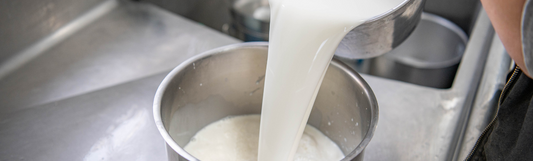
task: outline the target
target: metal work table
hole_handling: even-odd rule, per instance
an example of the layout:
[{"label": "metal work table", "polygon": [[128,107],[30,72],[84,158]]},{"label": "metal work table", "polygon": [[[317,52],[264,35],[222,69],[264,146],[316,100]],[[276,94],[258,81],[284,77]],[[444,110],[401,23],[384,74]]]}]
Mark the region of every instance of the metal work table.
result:
[{"label": "metal work table", "polygon": [[165,144],[154,124],[152,113],[152,102],[157,87],[165,75],[173,68],[190,57],[212,48],[240,42],[240,41],[211,29],[148,4],[117,1],[106,1],[91,12],[106,11],[100,17],[29,61],[0,80],[0,160],[156,160],[166,160]]},{"label": "metal work table", "polygon": [[[0,79],[0,160],[166,160],[165,143],[153,123],[152,104],[154,93],[161,80],[171,69],[188,58],[212,48],[240,42],[233,38],[149,4],[137,2],[106,1],[91,12],[99,12],[97,18],[58,41],[45,50],[36,54]],[[367,75],[363,75],[374,91],[380,105],[380,119],[375,135],[365,152],[365,160],[451,160],[462,158],[486,123],[477,120],[487,120],[486,102],[492,95],[477,98],[478,84],[484,84],[490,90],[496,90],[501,81],[484,81],[497,80],[510,64],[501,63],[505,53],[497,37],[493,39],[493,30],[485,13],[481,10],[452,88],[440,89],[425,87]],[[484,71],[499,71],[500,75],[483,75]],[[496,67],[484,66],[488,56],[492,64],[497,63]]]}]

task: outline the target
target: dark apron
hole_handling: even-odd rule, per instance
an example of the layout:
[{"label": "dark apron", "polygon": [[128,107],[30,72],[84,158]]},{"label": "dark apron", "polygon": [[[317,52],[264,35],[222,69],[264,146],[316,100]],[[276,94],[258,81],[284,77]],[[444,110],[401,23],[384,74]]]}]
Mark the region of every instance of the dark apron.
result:
[{"label": "dark apron", "polygon": [[493,161],[507,160],[512,161],[533,161],[533,88],[533,80],[523,74],[519,68],[516,66],[513,72],[501,93],[498,109],[496,116],[487,127],[478,140],[467,160],[472,161],[482,161],[486,160]]}]

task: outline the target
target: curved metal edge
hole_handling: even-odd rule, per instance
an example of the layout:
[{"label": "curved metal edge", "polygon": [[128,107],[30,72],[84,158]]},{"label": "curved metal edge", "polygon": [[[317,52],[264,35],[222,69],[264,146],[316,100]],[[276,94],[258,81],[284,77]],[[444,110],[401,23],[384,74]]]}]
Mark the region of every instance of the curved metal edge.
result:
[{"label": "curved metal edge", "polygon": [[209,56],[218,54],[231,49],[246,47],[267,47],[269,43],[265,42],[250,42],[246,43],[242,43],[229,45],[209,50],[198,55],[192,57],[181,63],[170,72],[163,80],[159,86],[154,97],[153,110],[153,114],[156,126],[166,143],[176,152],[185,159],[193,161],[199,161],[199,160],[187,152],[176,143],[169,134],[166,130],[161,117],[161,100],[169,85],[173,78],[181,71],[194,62],[195,62]]},{"label": "curved metal edge", "polygon": [[[366,59],[376,57],[387,53],[393,49],[398,46],[408,38],[415,29],[421,18],[422,9],[425,3],[425,0],[405,0],[396,7],[389,10],[377,16],[371,18],[367,20],[361,24],[355,27],[349,32],[345,35],[343,39],[339,45],[335,54],[337,56],[348,59]],[[386,44],[380,44],[379,46],[374,44],[367,44],[368,47],[353,49],[345,44],[358,43],[354,42],[350,43],[352,37],[356,37],[364,35],[368,35],[368,33],[358,33],[357,30],[366,30],[364,28],[373,28],[380,27],[379,24],[385,24],[393,22],[395,18],[400,17],[405,13],[411,13],[415,16],[407,19],[408,23],[403,23],[412,25],[406,25],[406,29],[400,30],[395,30],[392,32],[398,32],[401,34],[394,34],[397,39],[394,39]],[[366,48],[372,48],[373,52],[366,51]]]},{"label": "curved metal edge", "polygon": [[483,73],[470,110],[466,115],[464,127],[461,138],[459,139],[454,153],[453,160],[465,160],[473,149],[478,139],[481,135],[485,127],[489,124],[497,110],[498,102],[501,91],[505,85],[506,81],[506,77],[511,67],[513,67],[511,58],[506,53],[504,46],[498,36],[494,36],[488,54],[486,62],[483,68]]},{"label": "curved metal edge", "polygon": [[330,64],[336,67],[349,74],[351,78],[359,84],[363,85],[365,91],[364,91],[367,96],[370,100],[371,120],[369,128],[367,132],[363,138],[364,138],[354,150],[343,158],[341,161],[349,161],[360,155],[370,142],[373,137],[378,124],[379,116],[379,108],[377,100],[373,91],[366,81],[362,77],[359,73],[338,59],[337,58],[333,58]]},{"label": "curved metal edge", "polygon": [[[181,156],[188,160],[195,161],[199,161],[199,160],[187,152],[174,141],[165,128],[161,118],[161,101],[162,97],[173,78],[181,71],[191,64],[206,57],[237,48],[258,47],[268,47],[268,42],[248,42],[244,43],[234,44],[213,49],[210,50],[195,56],[183,62],[172,70],[163,80],[157,90],[154,98],[153,109],[153,114],[156,126],[166,143],[176,152]],[[330,64],[335,66],[349,74],[351,78],[359,84],[363,85],[366,95],[370,99],[371,113],[372,114],[369,129],[363,139],[357,147],[341,161],[348,161],[358,156],[364,150],[371,140],[377,127],[379,116],[379,109],[377,100],[372,90],[366,81],[354,70],[336,58],[333,58]]]},{"label": "curved metal edge", "polygon": [[431,13],[423,12],[422,15],[422,19],[428,20],[434,22],[443,26],[449,29],[458,34],[458,35],[465,44],[468,42],[468,38],[465,32],[458,26],[452,22],[444,18]]},{"label": "curved metal edge", "polygon": [[410,4],[414,3],[414,1],[419,1],[417,0],[405,0],[397,6],[383,13],[373,17],[368,20],[366,20],[363,24],[377,21],[382,20],[382,19],[391,15],[402,14],[397,12],[397,11],[406,9],[407,8],[411,5]]},{"label": "curved metal edge", "polygon": [[[393,8],[385,12],[373,17],[368,20],[367,20],[363,23],[366,23],[376,21],[388,16],[396,13],[396,11],[403,9],[409,6],[408,4],[410,4],[415,3],[413,2],[418,0],[403,0],[400,4]],[[234,3],[231,8],[231,10],[233,10],[241,15],[243,15],[243,17],[246,17],[253,18],[253,17],[246,13],[242,12],[239,8],[235,6],[238,3]],[[259,21],[267,23],[271,21],[257,20]],[[239,2],[238,0],[237,2]]]},{"label": "curved metal edge", "polygon": [[[398,56],[394,55],[389,55],[393,57],[397,60],[397,61],[414,67],[426,69],[436,69],[440,68],[449,67],[457,63],[459,63],[462,58],[464,54],[464,50],[461,54],[461,55],[449,60],[441,62],[425,62],[419,61],[416,59],[412,59]],[[466,50],[466,46],[468,42],[468,38],[466,34],[462,29],[452,22],[444,18],[431,13],[423,12],[420,20],[424,20],[432,22],[440,25],[450,30],[458,36],[461,40],[465,46],[465,52]]]}]

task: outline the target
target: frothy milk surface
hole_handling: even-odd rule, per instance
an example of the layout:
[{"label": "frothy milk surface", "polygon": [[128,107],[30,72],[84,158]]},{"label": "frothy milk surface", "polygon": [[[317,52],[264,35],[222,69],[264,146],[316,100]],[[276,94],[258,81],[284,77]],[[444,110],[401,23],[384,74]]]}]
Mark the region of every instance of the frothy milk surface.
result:
[{"label": "frothy milk surface", "polygon": [[[259,133],[260,115],[242,115],[223,119],[210,124],[195,134],[194,138],[185,146],[185,150],[202,161],[252,161],[257,159],[257,153]],[[299,142],[297,151],[294,158],[295,161],[332,161],[342,159],[344,155],[337,145],[314,127],[307,125]]]},{"label": "frothy milk surface", "polygon": [[258,161],[287,161],[293,159],[298,146],[298,142],[301,138],[320,85],[330,62],[339,43],[350,30],[369,19],[384,13],[400,4],[405,0],[270,0],[271,13],[270,26],[270,39],[261,118]]}]

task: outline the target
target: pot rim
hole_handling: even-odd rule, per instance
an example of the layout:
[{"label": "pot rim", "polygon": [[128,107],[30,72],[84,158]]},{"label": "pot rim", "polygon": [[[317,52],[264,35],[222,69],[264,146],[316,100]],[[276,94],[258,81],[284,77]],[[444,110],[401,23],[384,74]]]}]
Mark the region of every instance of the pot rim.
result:
[{"label": "pot rim", "polygon": [[[165,92],[175,76],[184,69],[193,63],[204,58],[238,48],[247,48],[268,47],[268,42],[247,42],[245,43],[241,43],[223,46],[199,54],[188,59],[180,64],[167,74],[159,86],[154,97],[153,108],[153,114],[155,123],[158,130],[168,146],[169,146],[182,157],[191,161],[198,161],[200,160],[187,152],[174,141],[164,126],[161,116],[161,101]],[[371,113],[369,128],[363,139],[355,149],[345,156],[341,161],[348,161],[361,154],[372,138],[377,127],[379,111],[377,100],[373,92],[370,87],[362,77],[355,71],[337,59],[333,58],[331,64],[337,67],[346,73],[358,84],[362,85],[367,97],[370,99],[369,101]]]}]

